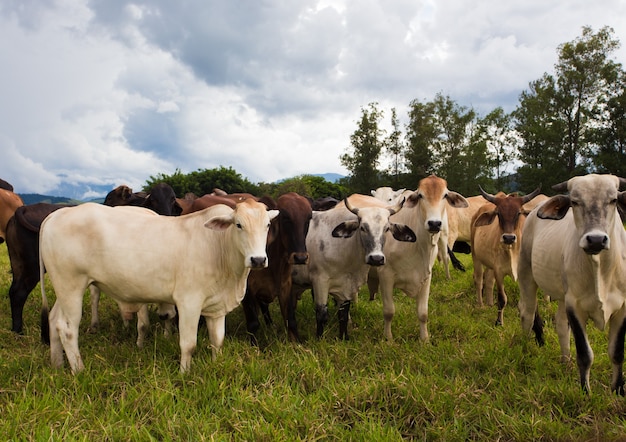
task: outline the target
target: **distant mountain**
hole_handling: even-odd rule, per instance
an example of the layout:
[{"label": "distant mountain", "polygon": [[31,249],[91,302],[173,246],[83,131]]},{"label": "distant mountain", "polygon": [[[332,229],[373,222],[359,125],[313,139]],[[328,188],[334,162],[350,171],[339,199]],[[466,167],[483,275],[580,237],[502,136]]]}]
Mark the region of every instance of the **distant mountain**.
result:
[{"label": "distant mountain", "polygon": [[60,197],[47,195],[35,194],[18,194],[26,205],[38,203],[43,202],[47,203],[60,204],[78,204],[84,202],[82,201],[65,197]]},{"label": "distant mountain", "polygon": [[327,181],[332,182],[330,183],[335,183],[341,179],[346,177],[345,176],[340,174],[334,173],[325,173],[323,174],[312,174],[313,176],[317,176],[322,177]]}]

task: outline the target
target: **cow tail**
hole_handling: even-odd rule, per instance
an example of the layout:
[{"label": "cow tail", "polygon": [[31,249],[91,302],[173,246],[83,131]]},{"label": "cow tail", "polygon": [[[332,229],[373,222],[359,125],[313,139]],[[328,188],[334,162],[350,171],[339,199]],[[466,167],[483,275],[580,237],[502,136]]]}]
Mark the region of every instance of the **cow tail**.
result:
[{"label": "cow tail", "polygon": [[43,344],[50,345],[49,314],[49,306],[47,297],[45,291],[45,280],[44,282],[45,269],[42,257],[41,250],[41,243],[39,249],[40,284],[42,297],[41,324],[41,339]]}]

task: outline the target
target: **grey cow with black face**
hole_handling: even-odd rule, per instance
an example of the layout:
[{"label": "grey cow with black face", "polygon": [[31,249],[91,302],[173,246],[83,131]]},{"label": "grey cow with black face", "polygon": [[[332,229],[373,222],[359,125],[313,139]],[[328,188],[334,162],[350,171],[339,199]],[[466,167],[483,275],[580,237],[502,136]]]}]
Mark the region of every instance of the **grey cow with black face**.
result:
[{"label": "grey cow with black face", "polygon": [[328,318],[327,302],[329,293],[333,296],[340,306],[338,314],[341,339],[348,339],[347,327],[351,302],[356,299],[359,289],[366,281],[370,266],[383,266],[386,260],[383,250],[386,235],[389,231],[396,241],[415,241],[415,233],[404,224],[390,222],[389,217],[402,209],[403,202],[390,205],[370,196],[354,194],[329,210],[321,212],[314,211],[306,241],[307,250],[309,254],[309,265],[294,268],[293,279],[295,285],[301,288],[312,287],[316,306],[317,336],[321,337]]}]

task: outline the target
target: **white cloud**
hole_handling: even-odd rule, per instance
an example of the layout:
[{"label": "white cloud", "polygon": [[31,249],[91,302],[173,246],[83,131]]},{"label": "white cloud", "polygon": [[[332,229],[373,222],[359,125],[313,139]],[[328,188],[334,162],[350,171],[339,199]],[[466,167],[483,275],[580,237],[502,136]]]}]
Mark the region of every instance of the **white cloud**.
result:
[{"label": "white cloud", "polygon": [[[0,165],[0,176],[13,184],[19,192],[48,192],[62,181],[90,185],[115,185],[124,183],[139,188],[151,175],[223,166],[231,167],[252,181],[269,181],[305,173],[345,172],[339,162],[364,105],[376,100],[385,110],[395,106],[402,120],[412,99],[428,100],[441,91],[463,106],[472,106],[484,114],[499,105],[510,111],[529,82],[552,70],[559,45],[580,36],[582,26],[612,26],[621,42],[626,44],[626,5],[619,0],[546,2],[537,0],[468,2],[459,0],[338,1],[250,2],[143,0],[60,0],[45,2],[6,2],[0,5],[0,55],[6,67],[0,71],[0,149],[4,155]],[[626,49],[617,52],[617,61],[625,62]]]}]

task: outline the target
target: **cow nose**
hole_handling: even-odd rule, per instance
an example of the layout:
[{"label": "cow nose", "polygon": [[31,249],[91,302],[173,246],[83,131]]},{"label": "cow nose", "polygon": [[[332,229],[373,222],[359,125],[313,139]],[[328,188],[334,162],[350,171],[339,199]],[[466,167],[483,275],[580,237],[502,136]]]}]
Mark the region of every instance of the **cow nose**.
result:
[{"label": "cow nose", "polygon": [[367,264],[373,266],[380,266],[384,265],[385,261],[385,256],[383,255],[369,255],[367,260]]},{"label": "cow nose", "polygon": [[266,261],[267,263],[267,258],[265,257],[252,257],[250,261],[251,261],[251,267],[254,268],[263,268],[267,266]]},{"label": "cow nose", "polygon": [[585,253],[592,255],[595,255],[608,248],[608,242],[609,240],[607,235],[599,234],[591,234],[586,236],[586,244],[584,248]]},{"label": "cow nose", "polygon": [[502,242],[506,245],[510,245],[516,242],[516,235],[514,234],[503,234],[502,237]]},{"label": "cow nose", "polygon": [[308,253],[295,253],[293,254],[292,255],[292,260],[293,264],[298,265],[302,265],[307,264],[309,258]]},{"label": "cow nose", "polygon": [[442,222],[440,221],[429,220],[427,224],[428,224],[428,230],[431,232],[435,233],[440,231],[441,230]]}]

